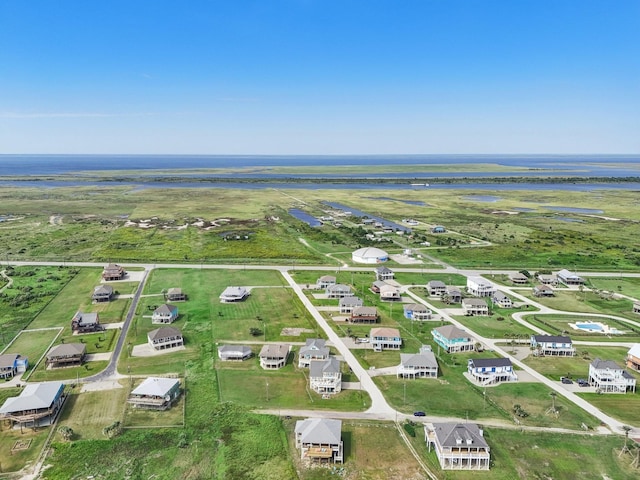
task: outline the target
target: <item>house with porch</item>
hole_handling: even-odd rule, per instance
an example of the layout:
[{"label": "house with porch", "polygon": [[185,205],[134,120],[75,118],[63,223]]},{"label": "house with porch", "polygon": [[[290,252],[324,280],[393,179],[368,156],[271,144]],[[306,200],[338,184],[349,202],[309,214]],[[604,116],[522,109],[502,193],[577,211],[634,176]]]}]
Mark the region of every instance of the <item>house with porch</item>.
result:
[{"label": "house with porch", "polygon": [[461,302],[462,298],[462,293],[460,288],[453,286],[447,286],[443,297],[445,297],[446,303],[451,303],[456,304]]},{"label": "house with porch", "polygon": [[251,294],[247,288],[239,286],[231,286],[226,288],[219,296],[221,303],[230,303],[243,301]]},{"label": "house with porch", "polygon": [[297,420],[295,427],[295,442],[296,448],[300,450],[301,459],[322,463],[343,463],[344,458],[343,443],[341,437],[341,420],[321,418],[311,418],[304,420]]},{"label": "house with porch", "polygon": [[221,361],[243,361],[248,359],[252,357],[253,353],[249,346],[241,345],[223,345],[218,347],[218,356]]},{"label": "house with porch", "polygon": [[534,348],[534,356],[574,356],[576,350],[573,346],[570,337],[566,336],[542,335],[531,335],[531,348]]},{"label": "house with porch", "polygon": [[380,292],[380,290],[383,286],[388,285],[387,283],[381,280],[377,280],[373,282],[371,287],[370,290],[374,293],[379,294]]},{"label": "house with porch", "polygon": [[340,314],[350,314],[354,309],[363,306],[363,300],[358,297],[354,296],[348,296],[340,298],[339,303],[339,310]]},{"label": "house with porch", "polygon": [[471,276],[467,278],[467,292],[472,295],[476,297],[489,297],[493,296],[496,290],[495,286],[489,281],[479,276]]},{"label": "house with porch", "polygon": [[152,324],[169,324],[175,321],[179,317],[178,307],[174,305],[168,304],[163,304],[154,310],[152,317]]},{"label": "house with porch", "polygon": [[446,290],[446,286],[444,282],[437,280],[432,280],[427,283],[427,289],[430,296],[441,296],[445,294]]},{"label": "house with porch", "polygon": [[18,354],[0,354],[0,379],[4,379],[7,380],[12,378],[19,373],[24,373],[28,367],[28,359]]},{"label": "house with porch", "polygon": [[536,285],[533,289],[533,295],[536,297],[551,297],[555,295],[554,288],[547,284],[539,284],[541,285]]},{"label": "house with porch", "polygon": [[380,266],[375,269],[376,280],[386,281],[389,280],[393,280],[395,276],[394,272],[392,270],[385,266]]},{"label": "house with porch", "polygon": [[539,282],[544,285],[556,286],[558,283],[558,279],[556,275],[554,274],[537,274],[536,276]]},{"label": "house with porch", "polygon": [[310,388],[320,395],[331,395],[339,393],[341,390],[342,383],[341,362],[334,357],[323,360],[311,360],[309,367],[309,378]]},{"label": "house with porch", "polygon": [[361,306],[361,307],[354,308],[349,319],[349,323],[365,323],[372,324],[378,322],[378,313],[376,307]]},{"label": "house with porch", "polygon": [[449,324],[436,328],[431,331],[434,341],[448,353],[452,353],[469,351],[473,351],[475,347],[476,339],[463,330],[454,325]]},{"label": "house with porch", "polygon": [[113,287],[110,285],[103,284],[95,287],[92,294],[92,300],[97,303],[102,302],[109,302],[112,298],[114,291]]},{"label": "house with porch", "polygon": [[147,336],[148,338],[148,345],[154,350],[158,351],[176,348],[184,346],[184,341],[183,336],[180,330],[176,328],[167,326],[150,331]]},{"label": "house with porch", "polygon": [[89,333],[103,331],[104,327],[100,323],[99,314],[96,312],[82,312],[78,311],[72,319],[71,324],[72,331],[78,333]]},{"label": "house with porch", "polygon": [[436,453],[440,465],[443,470],[490,470],[490,448],[483,436],[483,431],[476,424],[468,423],[434,423],[425,428],[425,439],[429,452],[433,449]]},{"label": "house with porch", "polygon": [[329,358],[330,350],[328,346],[326,346],[326,340],[314,338],[312,339],[307,339],[304,346],[301,347],[298,356],[298,368],[308,368],[311,361],[314,360],[326,360]]},{"label": "house with porch", "polygon": [[381,301],[397,301],[401,300],[400,289],[392,285],[386,284],[380,288],[380,293],[379,293]]},{"label": "house with porch", "polygon": [[573,272],[569,271],[566,269],[561,269],[557,274],[558,282],[562,283],[567,286],[584,285],[585,281],[584,279]]},{"label": "house with porch", "polygon": [[602,393],[625,393],[629,391],[635,392],[636,386],[636,378],[613,361],[596,358],[591,363],[589,367],[589,384]]},{"label": "house with porch", "polygon": [[634,302],[633,304],[632,311],[633,313],[640,314],[640,302]]},{"label": "house with porch", "polygon": [[167,300],[170,302],[186,301],[187,299],[187,295],[181,288],[175,287],[168,289],[166,295]]},{"label": "house with porch", "polygon": [[496,291],[491,298],[494,304],[499,306],[503,308],[513,308],[513,303],[512,299],[501,291]]},{"label": "house with porch", "polygon": [[640,344],[634,344],[628,351],[626,359],[626,363],[627,367],[633,370],[640,372]]},{"label": "house with porch", "polygon": [[529,279],[527,276],[520,272],[510,272],[508,275],[509,281],[510,281],[515,285],[524,285],[528,283]]},{"label": "house with porch", "polygon": [[320,277],[319,278],[316,283],[317,288],[320,289],[325,289],[332,285],[336,285],[336,276],[325,275]]},{"label": "house with porch", "polygon": [[64,391],[64,384],[60,382],[45,382],[47,383],[27,384],[17,397],[11,397],[6,399],[0,410],[0,418],[7,420],[13,425],[19,425],[23,427],[30,427],[34,428],[44,426],[48,426],[52,424],[65,400]]},{"label": "house with porch", "polygon": [[370,329],[370,341],[373,347],[374,351],[393,350],[399,350],[402,345],[402,339],[400,336],[399,330],[395,328],[383,327],[379,327]]},{"label": "house with porch", "polygon": [[286,364],[290,349],[290,346],[286,344],[268,344],[263,346],[259,354],[260,362],[261,367],[266,370],[273,369],[279,369],[285,366]]},{"label": "house with porch", "polygon": [[122,266],[115,264],[108,264],[104,269],[102,275],[103,280],[108,281],[116,281],[121,280],[126,276],[126,272]]},{"label": "house with porch", "polygon": [[485,358],[483,359],[468,359],[468,374],[474,379],[482,385],[488,385],[502,382],[517,381],[518,377],[509,358]]},{"label": "house with porch", "polygon": [[342,298],[348,296],[352,296],[351,289],[348,285],[342,284],[334,284],[328,286],[325,291],[327,298]]},{"label": "house with porch", "polygon": [[412,304],[404,304],[403,307],[404,317],[411,320],[416,321],[427,321],[432,319],[432,312],[429,308],[422,304],[410,303]]},{"label": "house with porch", "polygon": [[59,368],[71,366],[78,366],[83,364],[86,354],[86,345],[83,343],[71,343],[67,344],[62,344],[52,347],[46,355],[46,361],[45,359],[46,368]]},{"label": "house with porch", "polygon": [[179,379],[171,378],[148,377],[137,387],[132,391],[127,401],[135,408],[163,411],[169,409],[174,402],[179,398],[181,392]]},{"label": "house with porch", "polygon": [[463,314],[467,316],[489,316],[489,310],[487,302],[483,299],[479,298],[466,298],[462,300],[462,306]]},{"label": "house with porch", "polygon": [[401,353],[401,362],[397,369],[397,378],[413,379],[420,378],[437,378],[438,374],[438,365],[434,354],[429,345],[422,345],[418,353],[414,354],[407,354]]}]

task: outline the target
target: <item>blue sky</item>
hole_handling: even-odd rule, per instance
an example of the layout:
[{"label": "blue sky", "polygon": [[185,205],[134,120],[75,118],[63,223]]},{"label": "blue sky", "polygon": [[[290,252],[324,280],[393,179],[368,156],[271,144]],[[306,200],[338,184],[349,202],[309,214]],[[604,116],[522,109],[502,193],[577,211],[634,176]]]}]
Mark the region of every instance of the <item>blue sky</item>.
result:
[{"label": "blue sky", "polygon": [[640,1],[512,0],[324,0],[142,1],[0,0],[0,153],[367,154],[466,153],[640,153]]}]

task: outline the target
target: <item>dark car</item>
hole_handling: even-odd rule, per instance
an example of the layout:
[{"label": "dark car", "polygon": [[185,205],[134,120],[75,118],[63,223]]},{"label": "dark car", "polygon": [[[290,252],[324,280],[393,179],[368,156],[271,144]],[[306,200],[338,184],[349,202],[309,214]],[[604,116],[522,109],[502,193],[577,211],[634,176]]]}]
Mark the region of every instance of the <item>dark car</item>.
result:
[{"label": "dark car", "polygon": [[589,382],[585,379],[578,379],[577,382],[580,387],[587,387],[589,386]]},{"label": "dark car", "polygon": [[561,382],[564,384],[572,384],[573,382],[570,378],[566,377],[561,377]]},{"label": "dark car", "polygon": [[426,416],[426,413],[423,411],[416,411],[412,414],[417,417],[422,417]]}]

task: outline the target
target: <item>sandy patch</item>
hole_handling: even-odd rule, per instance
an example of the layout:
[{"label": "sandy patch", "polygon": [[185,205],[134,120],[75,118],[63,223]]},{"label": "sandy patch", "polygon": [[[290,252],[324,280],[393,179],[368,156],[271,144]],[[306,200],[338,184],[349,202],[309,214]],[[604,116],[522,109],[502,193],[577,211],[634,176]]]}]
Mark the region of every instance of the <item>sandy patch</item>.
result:
[{"label": "sandy patch", "polygon": [[117,380],[106,380],[104,381],[86,383],[82,384],[81,393],[107,390],[124,388]]},{"label": "sandy patch", "polygon": [[305,328],[283,328],[280,335],[283,336],[299,336],[303,333],[314,333],[314,330]]},{"label": "sandy patch", "polygon": [[157,356],[175,352],[178,351],[185,350],[184,346],[161,350],[157,350],[153,349],[150,345],[146,344],[142,344],[133,346],[132,351],[132,357],[146,357]]}]

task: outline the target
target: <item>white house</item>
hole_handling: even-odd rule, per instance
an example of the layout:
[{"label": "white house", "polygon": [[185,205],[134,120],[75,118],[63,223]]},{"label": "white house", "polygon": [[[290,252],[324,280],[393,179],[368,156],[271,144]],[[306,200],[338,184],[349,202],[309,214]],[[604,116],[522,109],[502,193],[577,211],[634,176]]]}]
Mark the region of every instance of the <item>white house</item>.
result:
[{"label": "white house", "polygon": [[230,286],[225,289],[221,294],[219,298],[222,303],[226,303],[237,302],[245,300],[250,294],[249,290],[244,287],[236,286]]},{"label": "white house", "polygon": [[483,431],[476,424],[466,423],[433,423],[432,427],[425,427],[425,440],[430,452],[433,447],[438,458],[442,470],[490,470],[490,449],[483,435]]},{"label": "white house", "polygon": [[178,307],[173,305],[167,304],[163,304],[154,310],[152,317],[152,324],[170,324],[178,318]]},{"label": "white house", "polygon": [[584,279],[576,274],[565,269],[561,269],[557,274],[558,281],[568,286],[575,285],[582,285],[585,283]]},{"label": "white house", "polygon": [[380,293],[379,293],[381,301],[397,301],[401,300],[400,289],[392,285],[387,284],[380,287]]},{"label": "white house", "polygon": [[155,350],[163,350],[181,347],[184,345],[183,335],[179,329],[168,326],[166,326],[151,331],[147,334],[149,346]]},{"label": "white house", "polygon": [[431,347],[427,345],[423,345],[418,353],[414,354],[407,354],[401,353],[401,362],[397,369],[397,378],[408,378],[412,379],[419,378],[436,378],[438,374],[438,365],[434,354],[431,350]]},{"label": "white house", "polygon": [[339,310],[340,314],[348,314],[352,313],[354,309],[363,306],[363,300],[358,297],[354,296],[348,296],[340,298],[339,303]]},{"label": "white house", "polygon": [[332,284],[327,287],[325,291],[327,298],[342,298],[348,296],[352,296],[351,289],[349,286],[342,284]]},{"label": "white house", "polygon": [[476,298],[466,298],[462,300],[462,306],[463,314],[469,316],[475,315],[480,316],[485,316],[489,315],[489,309],[487,304],[484,299]]},{"label": "white house", "polygon": [[263,346],[259,354],[260,364],[263,369],[278,369],[285,366],[290,350],[290,346],[285,344],[268,344]]},{"label": "white house", "polygon": [[575,347],[573,347],[571,339],[567,336],[539,335],[531,335],[531,347],[534,348],[534,355],[541,356],[575,356]]},{"label": "white house", "polygon": [[325,360],[311,360],[309,367],[309,376],[310,388],[321,395],[329,395],[341,392],[342,381],[341,364],[339,360],[334,357],[331,357]]},{"label": "white house", "polygon": [[372,328],[370,332],[370,341],[373,347],[374,351],[393,350],[399,350],[402,345],[402,339],[400,336],[399,330],[395,328],[383,327],[376,328]]},{"label": "white house", "polygon": [[335,285],[336,283],[336,276],[325,275],[321,277],[317,280],[317,284],[316,284],[318,289],[325,289],[331,285]]},{"label": "white house", "polygon": [[526,284],[529,280],[527,276],[520,272],[512,272],[508,274],[508,276],[509,280],[516,285],[522,285]]},{"label": "white house", "polygon": [[503,308],[511,308],[513,307],[513,303],[512,299],[500,291],[497,291],[493,294],[492,299],[493,303]]},{"label": "white house", "polygon": [[394,279],[394,273],[392,270],[385,266],[380,266],[375,269],[376,279],[377,280],[381,280],[383,281],[390,280]]},{"label": "white house", "polygon": [[467,278],[467,292],[472,295],[478,297],[491,297],[495,293],[496,289],[494,285],[489,281],[479,276],[471,276]]},{"label": "white house", "polygon": [[344,458],[343,447],[343,443],[341,437],[341,420],[318,418],[297,421],[295,427],[295,446],[300,450],[301,460],[307,459],[315,462],[342,463]]},{"label": "white house", "polygon": [[483,385],[488,385],[501,382],[513,381],[517,381],[517,377],[510,359],[506,358],[487,358],[483,359],[468,359],[468,372],[475,380]]},{"label": "white house", "polygon": [[474,337],[454,325],[446,325],[436,328],[431,331],[434,341],[449,353],[461,352],[474,350],[476,341]]},{"label": "white house", "polygon": [[612,361],[596,358],[591,363],[589,367],[589,384],[598,390],[603,393],[625,393],[629,391],[635,392],[636,384],[636,380],[634,376],[629,373]]},{"label": "white house", "polygon": [[445,294],[446,290],[446,286],[444,282],[437,280],[432,280],[427,283],[427,290],[429,291],[429,295],[434,296],[441,296]]},{"label": "white house", "polygon": [[218,356],[221,361],[243,361],[248,359],[252,357],[253,353],[249,346],[239,345],[223,345],[218,347]]},{"label": "white house", "polygon": [[307,339],[304,346],[301,346],[298,357],[298,368],[307,368],[312,360],[325,360],[329,358],[330,351],[326,344],[326,340],[314,338],[315,339]]},{"label": "white house", "polygon": [[426,321],[431,320],[432,316],[432,312],[429,308],[422,304],[411,303],[411,304],[403,304],[404,316],[406,318],[415,321]]}]

